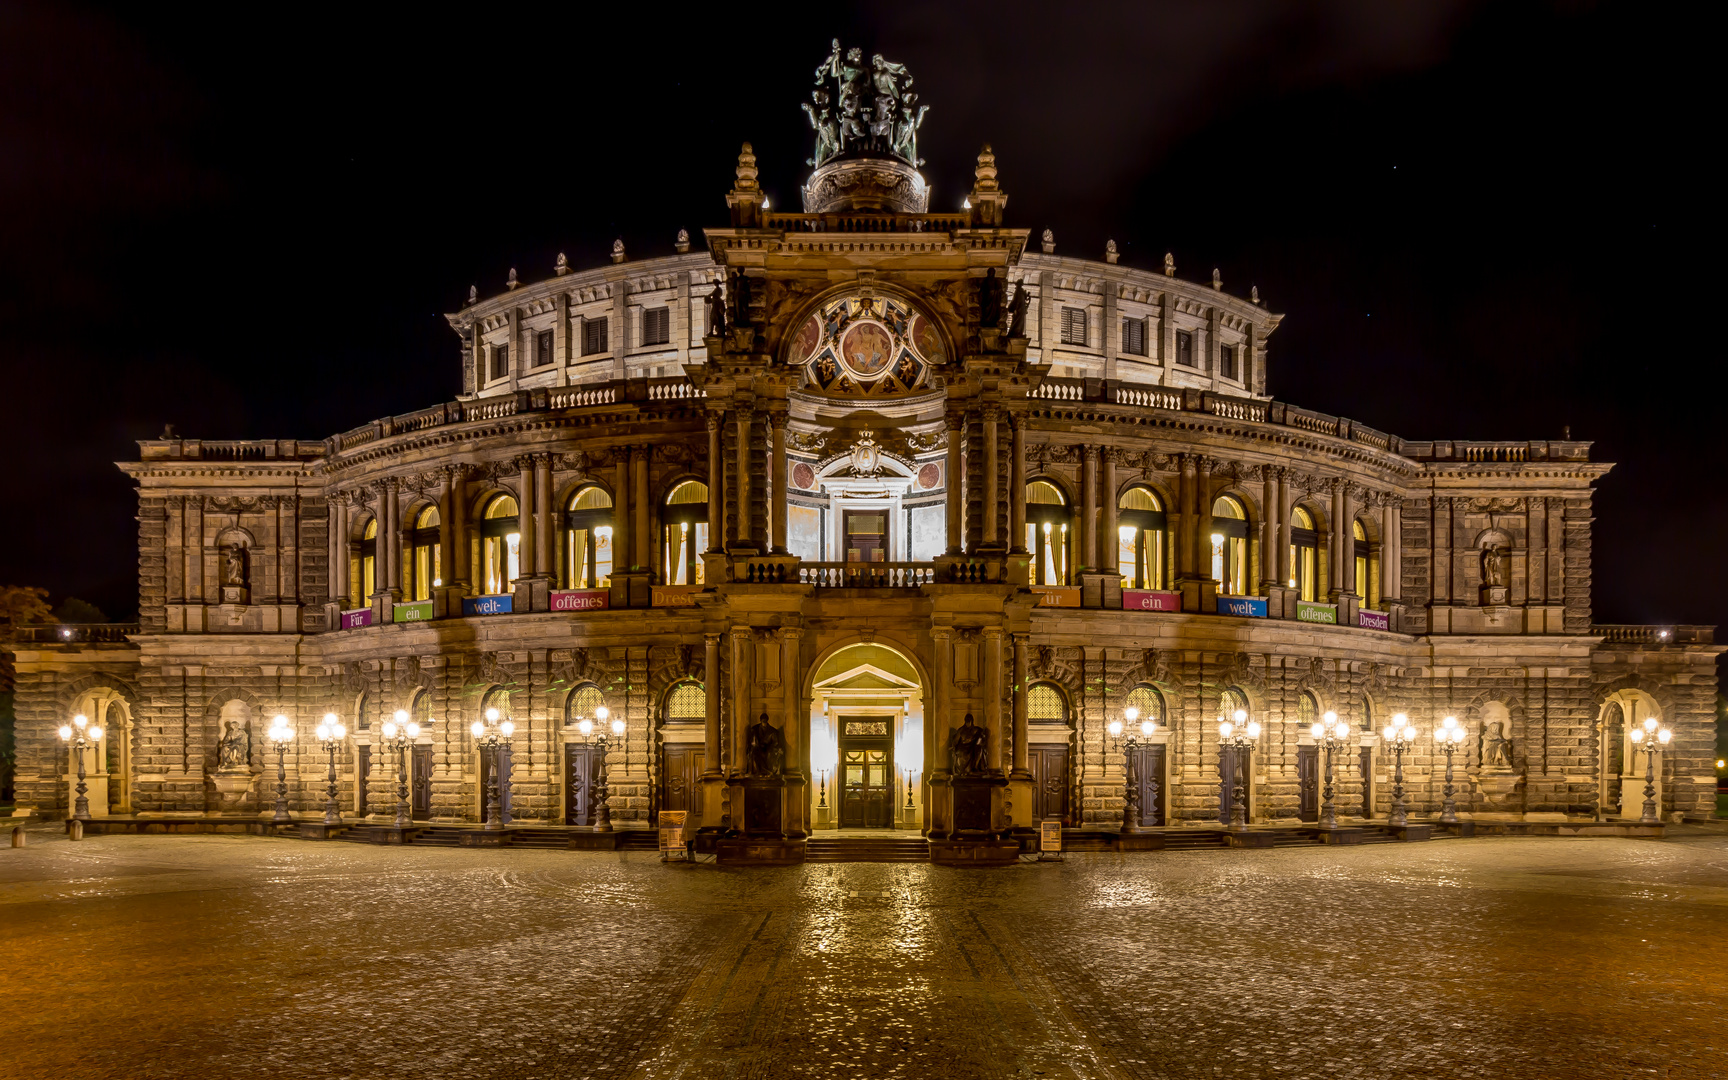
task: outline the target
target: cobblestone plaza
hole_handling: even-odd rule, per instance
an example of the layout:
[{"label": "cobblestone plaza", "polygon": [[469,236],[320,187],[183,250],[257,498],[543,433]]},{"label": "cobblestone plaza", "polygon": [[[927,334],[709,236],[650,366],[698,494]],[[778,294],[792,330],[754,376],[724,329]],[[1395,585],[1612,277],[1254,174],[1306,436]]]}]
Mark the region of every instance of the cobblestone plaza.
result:
[{"label": "cobblestone plaza", "polygon": [[1498,838],[1342,848],[1069,855],[1066,861],[986,871],[917,864],[824,864],[740,870],[660,864],[653,853],[403,848],[228,836],[100,836],[75,844],[41,826],[0,862],[0,952],[12,1006],[0,1013],[0,1076],[9,1077],[989,1077],[1711,1077],[1727,1072],[1721,945],[1728,922],[1728,835],[1701,827],[1672,830],[1667,840]]}]

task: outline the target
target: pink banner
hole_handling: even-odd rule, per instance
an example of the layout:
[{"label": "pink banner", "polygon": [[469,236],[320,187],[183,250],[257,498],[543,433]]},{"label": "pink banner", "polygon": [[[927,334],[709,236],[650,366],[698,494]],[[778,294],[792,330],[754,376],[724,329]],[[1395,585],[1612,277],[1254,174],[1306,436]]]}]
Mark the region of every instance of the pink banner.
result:
[{"label": "pink banner", "polygon": [[341,623],[342,629],[360,628],[373,625],[374,610],[370,608],[346,610],[341,612]]},{"label": "pink banner", "polygon": [[1125,610],[1180,612],[1181,608],[1181,594],[1159,591],[1133,590],[1124,590],[1122,594],[1122,606]]},{"label": "pink banner", "polygon": [[1390,630],[1390,625],[1389,613],[1361,610],[1358,613],[1358,623],[1359,627],[1381,630]]},{"label": "pink banner", "polygon": [[603,610],[609,608],[610,591],[605,589],[589,590],[555,591],[550,594],[550,610],[557,611]]}]

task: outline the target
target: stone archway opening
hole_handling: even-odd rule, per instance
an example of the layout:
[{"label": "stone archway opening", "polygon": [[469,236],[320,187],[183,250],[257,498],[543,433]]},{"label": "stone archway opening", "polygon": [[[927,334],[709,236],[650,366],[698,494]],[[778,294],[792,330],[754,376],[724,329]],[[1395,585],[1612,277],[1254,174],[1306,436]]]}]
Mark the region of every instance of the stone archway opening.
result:
[{"label": "stone archway opening", "polygon": [[924,695],[918,671],[912,660],[892,646],[874,642],[849,645],[831,654],[814,672],[811,700],[810,739],[812,768],[817,772],[811,819],[816,830],[859,829],[922,830],[924,801],[918,797],[924,766]]}]

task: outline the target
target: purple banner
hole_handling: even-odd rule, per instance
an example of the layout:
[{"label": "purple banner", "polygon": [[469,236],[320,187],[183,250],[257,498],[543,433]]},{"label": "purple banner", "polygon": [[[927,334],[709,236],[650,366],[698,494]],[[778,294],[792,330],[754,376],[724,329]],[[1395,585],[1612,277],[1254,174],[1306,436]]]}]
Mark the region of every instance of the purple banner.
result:
[{"label": "purple banner", "polygon": [[1359,627],[1381,630],[1390,630],[1390,622],[1389,613],[1361,610],[1358,613],[1358,623]]},{"label": "purple banner", "polygon": [[365,627],[373,625],[374,619],[373,609],[367,608],[341,611],[341,629],[348,629]]}]

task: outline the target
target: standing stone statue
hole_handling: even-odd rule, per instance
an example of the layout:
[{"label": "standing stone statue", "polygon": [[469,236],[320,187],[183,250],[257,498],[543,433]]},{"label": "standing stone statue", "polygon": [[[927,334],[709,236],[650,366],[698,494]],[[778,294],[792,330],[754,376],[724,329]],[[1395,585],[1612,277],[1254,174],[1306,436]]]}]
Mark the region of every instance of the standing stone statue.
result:
[{"label": "standing stone statue", "polygon": [[1503,735],[1503,724],[1499,721],[1491,721],[1483,735],[1481,759],[1485,768],[1512,768],[1511,740]]},{"label": "standing stone statue", "polygon": [[219,743],[219,768],[225,770],[238,770],[247,768],[249,764],[250,738],[249,733],[236,720],[227,720],[226,730]]},{"label": "standing stone statue", "polygon": [[228,587],[244,587],[246,583],[246,552],[244,547],[236,542],[225,546],[222,553],[221,585]]},{"label": "standing stone statue", "polygon": [[987,732],[982,727],[975,724],[973,715],[967,712],[962,726],[953,732],[949,741],[952,774],[956,777],[973,777],[982,775],[987,767]]},{"label": "standing stone statue", "polygon": [[1015,286],[1015,290],[1007,307],[1008,327],[1008,336],[1012,338],[1025,338],[1026,317],[1029,305],[1029,292],[1021,282]]},{"label": "standing stone statue", "polygon": [[997,279],[995,268],[990,268],[984,278],[980,279],[978,297],[980,326],[988,328],[999,328],[1002,320],[1002,303],[1001,282]]},{"label": "standing stone statue", "polygon": [[786,748],[783,732],[769,723],[768,714],[764,712],[756,723],[748,729],[746,747],[746,776],[779,778],[783,773]]},{"label": "standing stone statue", "polygon": [[726,316],[725,303],[720,285],[716,284],[707,298],[708,328],[707,336],[714,337],[724,336],[726,328]]},{"label": "standing stone statue", "polygon": [[1504,547],[1497,545],[1483,548],[1480,557],[1482,586],[1498,588],[1506,586],[1506,552]]}]

